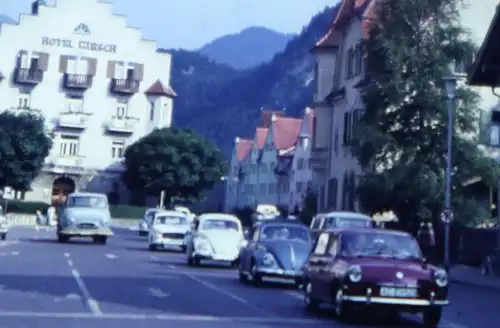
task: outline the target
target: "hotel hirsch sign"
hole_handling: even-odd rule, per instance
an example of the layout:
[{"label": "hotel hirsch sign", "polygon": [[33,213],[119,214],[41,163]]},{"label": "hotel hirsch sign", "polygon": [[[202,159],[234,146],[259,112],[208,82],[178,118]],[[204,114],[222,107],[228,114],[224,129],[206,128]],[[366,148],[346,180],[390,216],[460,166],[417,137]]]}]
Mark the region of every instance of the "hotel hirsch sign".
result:
[{"label": "hotel hirsch sign", "polygon": [[[85,50],[99,52],[116,53],[117,46],[114,44],[107,44],[101,43],[85,40],[76,40],[43,36],[41,39],[41,43],[43,46],[47,46],[65,48],[76,48],[81,50]],[[89,27],[85,24],[81,23],[74,29],[73,34],[86,36],[90,36],[91,34]]]}]

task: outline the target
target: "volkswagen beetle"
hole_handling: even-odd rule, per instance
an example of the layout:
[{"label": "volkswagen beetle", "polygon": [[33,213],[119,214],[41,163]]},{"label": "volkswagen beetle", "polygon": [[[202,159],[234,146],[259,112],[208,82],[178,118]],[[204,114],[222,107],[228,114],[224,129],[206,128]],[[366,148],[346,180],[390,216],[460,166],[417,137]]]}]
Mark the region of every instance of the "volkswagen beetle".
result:
[{"label": "volkswagen beetle", "polygon": [[350,319],[355,311],[370,308],[383,308],[383,311],[423,313],[424,322],[427,327],[437,327],[440,321],[443,307],[448,304],[448,277],[445,270],[427,263],[423,257],[417,242],[409,233],[381,229],[336,229],[321,232],[305,267],[304,299],[307,310],[314,310],[322,303],[333,303],[337,316],[341,319]]}]

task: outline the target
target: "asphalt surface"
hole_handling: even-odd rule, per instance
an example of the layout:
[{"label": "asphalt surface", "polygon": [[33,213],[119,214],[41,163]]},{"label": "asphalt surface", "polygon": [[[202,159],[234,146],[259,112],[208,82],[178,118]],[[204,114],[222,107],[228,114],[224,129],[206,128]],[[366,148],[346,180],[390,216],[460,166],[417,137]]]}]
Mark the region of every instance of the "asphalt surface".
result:
[{"label": "asphalt surface", "polygon": [[[309,327],[328,328],[345,326],[335,320],[331,310],[326,308],[316,315],[307,314],[304,310],[300,292],[291,286],[275,283],[262,287],[255,287],[239,283],[236,270],[219,266],[210,266],[202,268],[189,268],[185,266],[185,256],[179,253],[151,252],[147,250],[146,238],[137,236],[136,232],[123,229],[115,229],[115,234],[106,245],[94,245],[85,240],[62,244],[56,243],[54,230],[38,231],[26,228],[15,228],[10,231],[7,240],[0,243],[0,328],[50,327],[55,328],[87,328],[90,324],[100,328],[146,328],[172,326],[183,328],[219,328],[226,323],[235,328],[256,328],[275,327],[290,328]],[[500,321],[500,292],[461,285],[453,285],[451,291],[451,305],[445,312],[442,328],[497,328]],[[403,316],[394,322],[366,315],[349,327],[423,327],[417,316]]]}]

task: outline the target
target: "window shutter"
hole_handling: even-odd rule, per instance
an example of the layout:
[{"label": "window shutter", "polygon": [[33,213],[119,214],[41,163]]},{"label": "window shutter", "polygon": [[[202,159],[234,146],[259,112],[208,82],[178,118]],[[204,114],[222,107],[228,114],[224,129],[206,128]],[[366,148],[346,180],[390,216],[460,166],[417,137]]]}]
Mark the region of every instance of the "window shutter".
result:
[{"label": "window shutter", "polygon": [[64,55],[62,55],[60,56],[59,67],[59,72],[62,73],[66,73],[68,68],[68,56]]},{"label": "window shutter", "polygon": [[92,76],[95,76],[97,71],[97,59],[95,58],[89,58],[88,61],[88,74]]},{"label": "window shutter", "polygon": [[38,65],[38,69],[43,70],[41,71],[46,71],[48,68],[49,54],[45,53],[40,53],[39,56]]},{"label": "window shutter", "polygon": [[107,66],[107,72],[106,74],[107,78],[115,78],[115,67],[117,62],[115,61],[108,61]]}]

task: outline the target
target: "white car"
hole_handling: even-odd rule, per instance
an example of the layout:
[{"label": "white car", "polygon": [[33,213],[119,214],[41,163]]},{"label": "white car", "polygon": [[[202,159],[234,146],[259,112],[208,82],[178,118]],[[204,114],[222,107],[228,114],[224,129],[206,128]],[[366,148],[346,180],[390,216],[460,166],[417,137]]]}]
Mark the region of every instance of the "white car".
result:
[{"label": "white car", "polygon": [[149,234],[151,222],[155,214],[161,210],[157,208],[151,208],[147,210],[146,211],[143,218],[139,223],[138,226],[138,232],[139,236],[146,236]]},{"label": "white car", "polygon": [[0,206],[0,238],[1,240],[5,240],[9,229],[8,222],[3,210],[3,207]]},{"label": "white car", "polygon": [[171,250],[185,250],[185,235],[191,228],[187,217],[185,214],[175,211],[162,211],[156,213],[152,220],[148,240],[150,250],[166,249]]},{"label": "white car", "polygon": [[187,265],[200,265],[202,260],[210,260],[227,262],[234,266],[238,264],[240,250],[245,241],[242,227],[238,218],[232,215],[219,213],[203,214],[199,216],[195,224],[194,230],[189,234],[186,243]]}]

